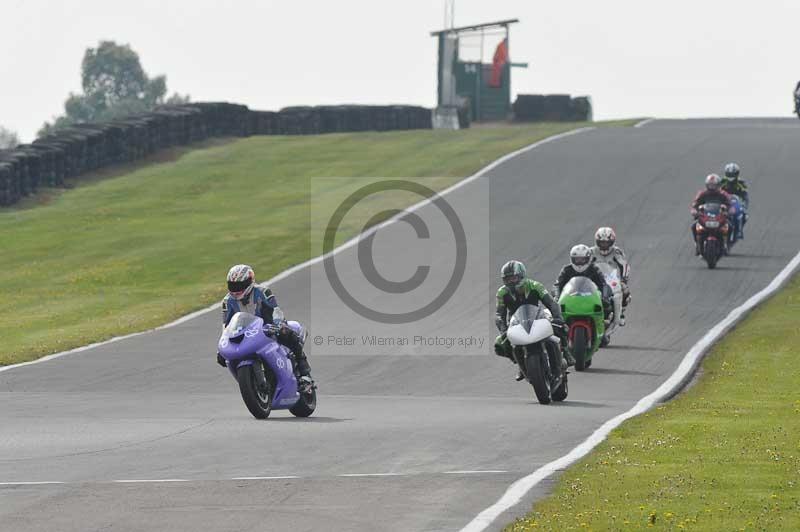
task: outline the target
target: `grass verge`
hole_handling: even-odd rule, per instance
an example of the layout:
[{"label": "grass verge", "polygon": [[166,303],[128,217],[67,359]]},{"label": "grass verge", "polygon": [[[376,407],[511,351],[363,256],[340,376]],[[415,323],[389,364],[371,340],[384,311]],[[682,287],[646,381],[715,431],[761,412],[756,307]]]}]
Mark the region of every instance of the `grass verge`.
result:
[{"label": "grass verge", "polygon": [[796,276],[787,287],[755,311],[713,348],[702,364],[702,372],[696,384],[674,400],[625,422],[591,453],[566,471],[549,497],[536,503],[531,513],[506,528],[506,532],[541,530],[620,530],[651,529],[674,530],[800,530],[800,397],[797,362],[800,351],[800,276]]},{"label": "grass verge", "polygon": [[[544,123],[457,131],[415,131],[284,137],[259,136],[183,152],[179,157],[119,174],[112,172],[78,182],[75,189],[49,194],[43,206],[29,200],[20,207],[0,210],[0,288],[4,303],[0,311],[0,365],[13,364],[111,337],[151,328],[215,302],[224,295],[224,276],[231,263],[251,262],[261,281],[311,257],[309,183],[312,177],[342,177],[342,188],[368,176],[397,177],[434,177],[425,184],[439,191],[502,155],[550,135],[588,125],[583,123]],[[336,201],[341,195],[338,190],[316,191],[315,201]],[[357,234],[366,219],[342,228],[341,239]],[[405,206],[420,198],[396,197],[393,207]],[[631,125],[635,120],[595,125]]]}]

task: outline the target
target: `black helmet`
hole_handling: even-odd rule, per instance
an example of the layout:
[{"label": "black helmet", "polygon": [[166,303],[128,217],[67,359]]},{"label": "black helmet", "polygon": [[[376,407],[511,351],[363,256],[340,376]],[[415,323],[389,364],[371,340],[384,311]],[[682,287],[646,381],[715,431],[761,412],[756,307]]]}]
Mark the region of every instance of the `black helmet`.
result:
[{"label": "black helmet", "polygon": [[526,269],[523,263],[516,260],[511,260],[504,264],[501,270],[501,276],[504,284],[508,289],[513,290],[520,288],[526,277]]},{"label": "black helmet", "polygon": [[724,168],[724,173],[727,178],[738,179],[740,172],[740,168],[738,164],[732,162],[727,164]]}]

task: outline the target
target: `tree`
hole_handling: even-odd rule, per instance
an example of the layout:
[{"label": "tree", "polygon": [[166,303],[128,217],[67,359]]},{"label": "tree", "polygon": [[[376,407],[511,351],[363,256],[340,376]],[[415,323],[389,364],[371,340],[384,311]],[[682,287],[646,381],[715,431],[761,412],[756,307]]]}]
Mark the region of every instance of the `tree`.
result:
[{"label": "tree", "polygon": [[[164,103],[167,92],[166,76],[162,75],[150,79],[141,65],[138,54],[128,45],[119,45],[113,41],[101,41],[97,48],[87,48],[83,58],[81,68],[82,94],[70,94],[64,104],[65,114],[54,119],[53,123],[46,122],[37,135],[42,136],[75,123],[94,122],[108,120],[127,115],[148,111]],[[189,97],[175,93],[165,103],[188,103]]]},{"label": "tree", "polygon": [[7,149],[12,149],[19,145],[19,140],[18,136],[15,132],[1,126],[0,127],[0,150]]}]

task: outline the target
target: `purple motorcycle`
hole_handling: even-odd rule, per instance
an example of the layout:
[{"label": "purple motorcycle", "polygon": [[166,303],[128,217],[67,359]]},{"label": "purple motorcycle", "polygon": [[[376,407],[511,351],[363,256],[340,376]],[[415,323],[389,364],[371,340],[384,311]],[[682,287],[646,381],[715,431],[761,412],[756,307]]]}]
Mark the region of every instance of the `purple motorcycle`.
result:
[{"label": "purple motorcycle", "polygon": [[[263,324],[265,320],[248,313],[240,312],[235,314],[223,331],[218,343],[219,352],[230,372],[238,382],[241,394],[245,404],[253,416],[259,419],[267,418],[273,409],[288,409],[296,417],[308,417],[314,412],[316,405],[316,388],[313,383],[305,384],[298,388],[298,378],[292,356],[288,349],[277,342],[270,334],[277,326]],[[304,341],[305,333],[297,321],[287,321],[283,326],[291,327]]]}]

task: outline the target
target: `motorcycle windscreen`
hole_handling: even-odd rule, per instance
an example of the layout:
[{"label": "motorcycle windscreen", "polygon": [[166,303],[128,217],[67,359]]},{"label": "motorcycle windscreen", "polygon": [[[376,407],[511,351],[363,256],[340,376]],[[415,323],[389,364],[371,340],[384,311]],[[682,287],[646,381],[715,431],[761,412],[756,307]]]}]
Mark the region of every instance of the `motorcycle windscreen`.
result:
[{"label": "motorcycle windscreen", "polygon": [[510,320],[509,327],[519,325],[523,327],[525,331],[529,333],[535,320],[543,318],[541,307],[529,304],[527,304],[519,307]]},{"label": "motorcycle windscreen", "polygon": [[553,331],[545,311],[541,306],[527,305],[522,305],[515,313],[510,321],[507,336],[512,345],[527,345],[544,340],[552,335]]},{"label": "motorcycle windscreen", "polygon": [[706,214],[713,215],[719,215],[721,208],[721,204],[715,202],[705,203],[704,207]]},{"label": "motorcycle windscreen", "polygon": [[224,330],[224,335],[231,338],[241,335],[255,323],[263,320],[252,314],[244,312],[239,312],[234,315],[229,323]]},{"label": "motorcycle windscreen", "polygon": [[577,296],[590,296],[598,292],[598,289],[594,283],[587,277],[578,276],[573,278],[566,284],[562,290],[562,295]]}]

